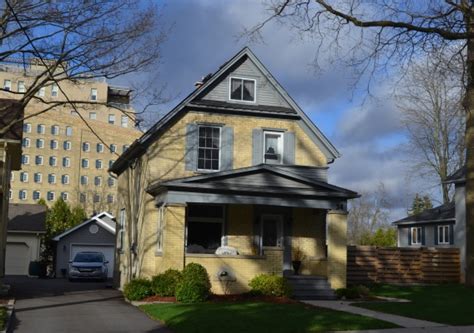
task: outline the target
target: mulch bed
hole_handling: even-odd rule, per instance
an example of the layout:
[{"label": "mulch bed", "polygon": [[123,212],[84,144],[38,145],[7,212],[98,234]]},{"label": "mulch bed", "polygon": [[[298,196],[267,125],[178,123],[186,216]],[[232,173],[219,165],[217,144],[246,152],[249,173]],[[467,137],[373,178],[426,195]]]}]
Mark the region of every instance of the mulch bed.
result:
[{"label": "mulch bed", "polygon": [[[234,294],[232,295],[210,295],[209,301],[214,303],[225,302],[241,302],[246,301],[261,302],[265,302],[279,304],[289,304],[300,303],[297,301],[286,297],[264,296],[258,296],[247,294]],[[144,302],[176,302],[176,297],[171,297],[151,296],[141,300]]]},{"label": "mulch bed", "polygon": [[164,297],[156,295],[155,296],[151,296],[146,298],[141,301],[145,302],[176,302],[176,298],[174,297]]}]

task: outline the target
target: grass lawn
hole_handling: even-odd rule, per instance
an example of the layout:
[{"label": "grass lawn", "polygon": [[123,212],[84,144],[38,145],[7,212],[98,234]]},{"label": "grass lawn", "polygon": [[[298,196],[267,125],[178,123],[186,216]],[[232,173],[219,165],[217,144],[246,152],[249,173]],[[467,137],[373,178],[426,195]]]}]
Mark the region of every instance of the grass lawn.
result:
[{"label": "grass lawn", "polygon": [[374,319],[342,312],[323,309],[297,303],[293,304],[279,304],[260,302],[220,302],[218,303],[182,304],[173,303],[169,304],[150,304],[139,307],[151,317],[160,320],[176,333],[201,332],[205,333],[224,332],[228,333],[255,332],[261,333],[268,332],[276,333],[281,332],[321,332],[335,330],[355,330],[397,327],[392,324]]},{"label": "grass lawn", "polygon": [[6,308],[2,306],[1,308],[0,306],[0,330],[4,330],[5,328],[7,317],[7,312]]},{"label": "grass lawn", "polygon": [[425,320],[453,325],[470,325],[474,324],[474,288],[470,288],[463,285],[446,285],[424,286],[403,286],[382,285],[371,288],[371,291],[376,295],[400,298],[411,300],[412,302],[406,303],[370,302],[353,304],[364,308]]}]

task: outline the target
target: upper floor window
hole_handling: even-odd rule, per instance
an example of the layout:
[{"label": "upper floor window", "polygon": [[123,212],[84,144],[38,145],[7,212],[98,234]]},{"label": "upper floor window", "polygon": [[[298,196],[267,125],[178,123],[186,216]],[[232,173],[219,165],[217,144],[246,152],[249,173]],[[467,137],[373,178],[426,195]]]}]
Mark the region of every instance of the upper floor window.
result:
[{"label": "upper floor window", "polygon": [[68,192],[61,192],[61,197],[64,201],[68,201],[69,197],[69,196]]},{"label": "upper floor window", "polygon": [[27,191],[25,190],[20,190],[19,193],[19,199],[22,200],[26,200],[27,198]]},{"label": "upper floor window", "polygon": [[20,175],[20,181],[23,182],[28,182],[28,173],[26,172],[21,172]]},{"label": "upper floor window", "polygon": [[51,184],[55,184],[56,182],[56,175],[54,174],[48,174],[48,183]]},{"label": "upper floor window", "polygon": [[88,183],[88,176],[83,175],[80,177],[80,181],[81,185],[87,185]]},{"label": "upper floor window", "polygon": [[96,159],[95,167],[96,165],[96,169],[102,169],[102,160],[98,159],[97,161]]},{"label": "upper floor window", "polygon": [[44,134],[45,132],[45,125],[43,124],[38,124],[37,127],[37,133],[40,134]]},{"label": "upper floor window", "polygon": [[107,183],[109,187],[110,187],[114,186],[115,182],[114,178],[110,177],[108,177]]},{"label": "upper floor window", "polygon": [[42,174],[40,173],[35,173],[34,176],[34,182],[37,183],[41,183],[42,181]]},{"label": "upper floor window", "polygon": [[82,150],[85,152],[91,151],[90,150],[90,144],[87,142],[83,142],[82,146]]},{"label": "upper floor window", "polygon": [[124,128],[128,127],[128,118],[129,120],[128,116],[124,115],[122,115],[121,118],[121,127],[125,127]]},{"label": "upper floor window", "polygon": [[27,155],[23,154],[21,158],[21,161],[23,165],[28,165],[29,163],[29,155]]},{"label": "upper floor window", "polygon": [[96,147],[96,151],[99,153],[102,153],[104,150],[104,145],[101,143],[97,143]]},{"label": "upper floor window", "polygon": [[17,88],[18,88],[18,92],[21,93],[25,93],[26,91],[26,87],[24,81],[18,81]]},{"label": "upper floor window", "polygon": [[107,203],[113,203],[114,201],[114,196],[112,194],[108,194],[107,197]]},{"label": "upper floor window", "polygon": [[37,92],[37,96],[42,97],[46,96],[45,95],[45,87],[41,87]]},{"label": "upper floor window", "polygon": [[64,140],[63,145],[64,150],[71,150],[71,145],[72,147],[71,141],[65,141]]},{"label": "upper floor window", "polygon": [[109,160],[109,168],[111,168],[115,161],[116,160]]},{"label": "upper floor window", "polygon": [[25,123],[23,126],[23,132],[28,133],[32,132],[31,131],[31,124],[29,123]]},{"label": "upper floor window", "polygon": [[4,90],[10,91],[11,89],[11,80],[4,80]]},{"label": "upper floor window", "polygon": [[62,163],[63,167],[67,167],[67,168],[71,166],[71,162],[69,157],[63,157]]},{"label": "upper floor window", "polygon": [[90,96],[90,100],[93,101],[97,101],[97,89],[95,88],[91,88]]},{"label": "upper floor window", "polygon": [[230,98],[231,100],[251,102],[255,102],[256,85],[256,81],[252,79],[235,78],[231,78],[230,85]]},{"label": "upper floor window", "polygon": [[66,136],[72,136],[73,131],[72,127],[68,126],[66,128]]},{"label": "upper floor window", "polygon": [[38,155],[36,156],[35,157],[35,164],[38,165],[43,165],[43,156],[39,155]]},{"label": "upper floor window", "polygon": [[115,153],[117,150],[117,146],[115,144],[111,144],[110,147],[110,151],[111,153]]},{"label": "upper floor window", "polygon": [[450,244],[450,236],[451,238],[450,231],[450,226],[448,225],[439,225],[441,226],[437,226],[437,237],[438,235],[437,243],[440,244]]},{"label": "upper floor window", "polygon": [[113,114],[109,114],[108,117],[108,123],[111,124],[115,124],[115,115]]},{"label": "upper floor window", "polygon": [[59,88],[57,84],[55,82],[53,85],[52,83],[51,90],[51,95],[52,97],[56,97],[58,96]]},{"label": "upper floor window", "polygon": [[23,138],[22,141],[22,147],[26,148],[30,147],[30,139],[28,138]]},{"label": "upper floor window", "polygon": [[122,153],[126,151],[129,147],[129,145],[123,145],[122,149]]},{"label": "upper floor window", "polygon": [[83,159],[82,158],[81,163],[82,168],[89,168],[89,160],[87,159]]},{"label": "upper floor window", "polygon": [[58,141],[56,140],[50,140],[50,148],[55,150],[56,149],[58,148]]},{"label": "upper floor window", "polygon": [[55,197],[55,192],[52,191],[48,191],[47,194],[47,200],[50,201],[54,201]]},{"label": "upper floor window", "polygon": [[54,156],[50,156],[49,159],[49,165],[54,167],[55,166],[57,165],[57,158]]},{"label": "upper floor window", "polygon": [[59,135],[59,126],[57,125],[53,125],[51,128],[51,134],[54,135]]},{"label": "upper floor window", "polygon": [[35,190],[34,192],[33,190],[33,200],[39,200],[41,195],[40,191]]},{"label": "upper floor window", "polygon": [[264,163],[271,164],[281,164],[283,155],[283,133],[279,132],[264,132]]},{"label": "upper floor window", "polygon": [[61,178],[61,183],[64,184],[69,184],[70,180],[69,175],[65,174],[66,175],[62,175]]},{"label": "upper floor window", "polygon": [[79,113],[77,111],[73,110],[71,110],[70,114],[73,116],[79,116]]},{"label": "upper floor window", "polygon": [[213,126],[199,126],[199,130],[198,135],[199,135],[198,146],[198,170],[219,170],[220,166],[220,144],[221,128]]},{"label": "upper floor window", "polygon": [[102,182],[102,177],[98,176],[97,175],[94,179],[94,185],[97,186],[101,186]]},{"label": "upper floor window", "polygon": [[89,119],[94,120],[98,119],[97,118],[97,116],[96,112],[90,112],[89,115]]},{"label": "upper floor window", "polygon": [[36,148],[42,149],[43,147],[44,149],[44,140],[42,139],[37,139],[36,142]]}]

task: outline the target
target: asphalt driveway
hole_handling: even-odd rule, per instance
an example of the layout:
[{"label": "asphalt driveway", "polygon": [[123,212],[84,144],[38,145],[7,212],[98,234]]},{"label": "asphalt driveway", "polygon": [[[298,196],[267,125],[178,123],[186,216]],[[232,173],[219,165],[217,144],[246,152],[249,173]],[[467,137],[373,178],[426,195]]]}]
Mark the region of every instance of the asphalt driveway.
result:
[{"label": "asphalt driveway", "polygon": [[26,333],[36,332],[40,333],[47,332],[106,332],[169,333],[168,329],[164,328],[162,324],[152,320],[139,310],[124,301],[120,292],[108,287],[106,283],[90,282],[70,282],[64,279],[38,279],[23,277],[7,277],[4,282],[12,286],[12,293],[16,299],[14,319],[11,332]]}]

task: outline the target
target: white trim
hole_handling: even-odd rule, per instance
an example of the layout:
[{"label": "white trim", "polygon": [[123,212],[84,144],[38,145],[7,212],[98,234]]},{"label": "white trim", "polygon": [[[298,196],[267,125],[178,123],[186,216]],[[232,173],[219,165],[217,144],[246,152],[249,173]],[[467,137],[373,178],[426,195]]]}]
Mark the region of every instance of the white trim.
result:
[{"label": "white trim", "polygon": [[[234,76],[230,76],[228,82],[229,80],[229,85],[228,83],[229,89],[229,96],[228,94],[229,101],[238,102],[251,103],[256,104],[257,100],[256,91],[257,85],[257,81],[258,80],[249,78]],[[232,88],[232,83],[231,85],[232,79],[242,80],[242,85],[244,80],[251,81],[255,82],[254,83],[254,99],[253,101],[249,101],[241,99],[233,99],[231,98]],[[243,90],[243,85],[242,88]]]},{"label": "white trim", "polygon": [[[422,245],[422,227],[419,226],[415,226],[410,228],[410,234],[411,244],[409,245]],[[419,241],[418,243],[418,239],[416,241],[416,243],[413,237],[413,230],[416,229],[417,229],[417,239],[419,237]]]},{"label": "white trim", "polygon": [[264,228],[264,224],[263,222],[265,218],[276,218],[277,226],[277,245],[275,246],[269,246],[272,248],[279,248],[283,249],[283,216],[280,214],[262,214],[260,217],[260,249],[269,248],[268,246],[264,246],[263,244]]},{"label": "white trim", "polygon": [[279,165],[283,165],[284,149],[284,132],[273,131],[269,130],[264,130],[263,133],[263,141],[262,145],[263,149],[263,160],[265,164],[273,164],[271,163],[266,163],[265,161],[265,157],[266,151],[265,153],[266,143],[265,138],[267,134],[272,135],[276,135],[280,137],[277,148],[281,151],[280,158],[280,162],[278,163],[273,163],[276,165],[281,164]]},{"label": "white trim", "polygon": [[106,230],[112,234],[115,235],[116,231],[116,228],[111,227],[109,224],[101,220],[101,216],[105,215],[109,217],[110,218],[114,218],[110,214],[104,211],[94,216],[90,219],[72,228],[57,236],[53,238],[54,241],[58,241],[62,238],[73,232],[78,229],[92,222],[96,222],[97,223]]},{"label": "white trim", "polygon": [[[449,245],[452,236],[450,233],[450,225],[438,225],[437,228],[437,244],[442,245]],[[440,237],[443,233],[442,231],[445,227],[447,230],[447,240],[446,240],[443,242],[440,241]],[[443,237],[444,239],[444,234]]]},{"label": "white trim", "polygon": [[[196,171],[201,172],[217,172],[221,170],[221,166],[222,140],[222,126],[216,125],[197,124],[197,128],[198,126],[197,135],[198,142],[197,145],[197,158],[196,165],[197,163]],[[199,148],[200,150],[199,143],[199,131],[201,127],[204,127],[215,128],[219,129],[219,150],[218,165],[218,169],[201,169],[197,166],[199,166]],[[207,149],[204,146],[203,149]]]}]

